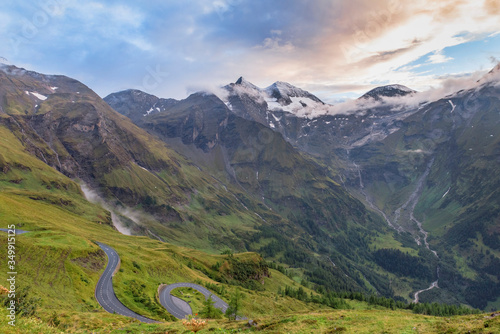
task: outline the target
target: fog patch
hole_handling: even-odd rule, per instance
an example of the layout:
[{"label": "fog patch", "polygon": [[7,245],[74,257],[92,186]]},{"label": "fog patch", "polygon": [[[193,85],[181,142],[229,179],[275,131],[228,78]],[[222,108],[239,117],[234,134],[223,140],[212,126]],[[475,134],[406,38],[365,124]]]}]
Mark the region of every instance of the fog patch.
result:
[{"label": "fog patch", "polygon": [[241,96],[247,95],[254,99],[257,103],[261,103],[260,104],[265,102],[265,96],[262,95],[264,95],[268,96],[268,94],[261,89],[253,85],[253,84],[246,83],[244,84],[236,84],[232,85],[232,95],[236,95]]},{"label": "fog patch", "polygon": [[99,205],[111,213],[112,222],[114,227],[121,233],[125,235],[132,235],[132,230],[127,224],[122,221],[121,216],[125,217],[129,219],[136,224],[140,225],[140,221],[138,218],[138,214],[131,209],[127,208],[113,207],[108,204],[97,192],[81,181],[79,182],[81,189],[84,194],[86,199],[90,202]]},{"label": "fog patch", "polygon": [[197,92],[201,92],[207,94],[212,94],[216,96],[221,100],[225,102],[228,100],[229,92],[222,87],[214,85],[192,85],[187,87],[187,90],[188,94],[196,93]]},{"label": "fog patch", "polygon": [[369,110],[379,108],[389,108],[394,111],[408,110],[413,108],[417,108],[432,102],[445,98],[451,98],[473,89],[479,89],[485,85],[489,84],[500,85],[500,64],[494,69],[485,75],[484,72],[476,72],[466,76],[450,77],[442,81],[439,87],[432,88],[426,91],[409,94],[404,96],[386,97],[380,97],[379,101],[372,98],[349,100],[336,105],[326,105],[327,115],[336,115],[340,114],[351,115],[365,115]]}]

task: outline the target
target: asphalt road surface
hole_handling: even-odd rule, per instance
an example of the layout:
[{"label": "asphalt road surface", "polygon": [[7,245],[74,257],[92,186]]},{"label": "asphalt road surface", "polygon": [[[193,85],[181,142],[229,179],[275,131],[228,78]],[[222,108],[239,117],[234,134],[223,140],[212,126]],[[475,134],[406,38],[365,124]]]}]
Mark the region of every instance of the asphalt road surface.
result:
[{"label": "asphalt road surface", "polygon": [[[21,229],[15,229],[16,236],[17,235],[27,233],[30,231],[19,230]],[[10,230],[11,230],[13,229],[0,228],[0,231],[7,232]]]},{"label": "asphalt road surface", "polygon": [[192,288],[198,291],[204,295],[206,299],[211,297],[214,302],[214,306],[219,309],[220,309],[224,314],[228,307],[228,304],[207,289],[199,285],[191,283],[176,283],[165,286],[161,289],[160,294],[160,302],[167,310],[170,313],[175,317],[179,319],[183,319],[187,316],[192,314],[192,312],[188,312],[186,309],[182,309],[177,301],[174,300],[175,297],[171,295],[171,291],[177,288],[183,287],[187,287]]},{"label": "asphalt road surface", "polygon": [[[134,318],[145,323],[154,323],[158,321],[147,318],[136,313],[124,306],[117,298],[114,292],[112,284],[112,277],[120,261],[117,253],[114,249],[107,245],[102,243],[96,242],[104,251],[108,258],[108,263],[103,274],[100,278],[96,287],[95,296],[100,305],[109,313],[114,313]],[[188,315],[192,315],[192,311],[188,303],[181,299],[171,295],[171,291],[177,288],[184,287],[189,287],[198,291],[204,295],[206,299],[211,298],[214,302],[214,306],[225,313],[228,307],[228,304],[204,287],[193,283],[176,283],[160,287],[160,291],[159,296],[161,305],[166,308],[168,312],[178,319],[185,319]],[[247,318],[237,316],[237,320],[242,320]]]},{"label": "asphalt road surface", "polygon": [[112,282],[112,278],[119,263],[119,257],[116,251],[107,245],[102,243],[96,242],[99,246],[106,254],[108,258],[108,263],[104,271],[97,284],[95,292],[95,296],[100,305],[109,313],[118,314],[134,318],[142,322],[149,323],[156,323],[157,321],[147,318],[136,313],[126,307],[119,301],[114,292]]}]

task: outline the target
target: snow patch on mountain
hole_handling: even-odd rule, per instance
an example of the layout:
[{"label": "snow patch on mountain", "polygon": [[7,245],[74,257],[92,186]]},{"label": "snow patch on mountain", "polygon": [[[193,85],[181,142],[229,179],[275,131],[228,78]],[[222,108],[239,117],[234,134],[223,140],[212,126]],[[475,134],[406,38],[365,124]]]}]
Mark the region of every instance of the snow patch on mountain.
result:
[{"label": "snow patch on mountain", "polygon": [[452,108],[450,112],[451,113],[453,113],[454,109],[455,111],[456,106],[456,104],[455,106],[451,100],[448,100],[448,101]]},{"label": "snow patch on mountain", "polygon": [[241,96],[247,95],[255,100],[260,103],[264,103],[267,97],[263,90],[242,78],[241,76],[234,85],[231,85],[234,94]]},{"label": "snow patch on mountain", "polygon": [[415,92],[415,91],[403,85],[395,84],[391,84],[393,85],[389,85],[381,87],[382,90],[386,90],[390,91],[393,90],[397,90],[409,93],[411,93]]},{"label": "snow patch on mountain", "polygon": [[276,122],[282,121],[281,120],[282,117],[277,117],[276,115],[272,114],[272,115]]},{"label": "snow patch on mountain", "polygon": [[276,98],[267,98],[265,99],[268,105],[269,110],[274,111],[278,111],[282,110],[294,114],[299,117],[314,117],[319,116],[325,113],[327,108],[325,108],[325,103],[319,103],[307,97],[290,97],[291,103],[284,105],[278,102]]},{"label": "snow patch on mountain", "polygon": [[45,101],[47,98],[47,96],[45,96],[36,92],[29,92],[29,94],[26,90],[26,93],[29,95],[30,94],[34,96],[40,100]]},{"label": "snow patch on mountain", "polygon": [[[237,96],[242,99],[250,99],[265,107],[268,113],[274,115],[285,112],[301,118],[312,119],[327,115],[343,115],[358,114],[365,115],[369,109],[388,106],[396,111],[408,106],[408,104],[401,98],[407,98],[414,95],[415,91],[407,87],[395,84],[377,88],[369,92],[374,92],[376,99],[372,96],[367,96],[367,98],[348,101],[334,105],[325,103],[312,94],[302,89],[285,82],[278,81],[263,89],[256,86],[242,77],[240,77],[237,81],[224,87],[228,93],[225,97],[223,93],[217,95],[228,105],[231,96]],[[411,100],[409,104],[412,106],[416,102]]]},{"label": "snow patch on mountain", "polygon": [[288,83],[278,81],[271,85],[263,89],[254,85],[241,76],[235,83],[223,87],[229,92],[228,96],[222,99],[227,105],[230,97],[236,95],[242,98],[249,98],[255,101],[259,104],[264,104],[269,112],[275,117],[276,121],[280,119],[275,116],[273,112],[287,112],[303,118],[312,118],[317,117],[326,113],[328,105],[324,103],[318,98],[310,93]]},{"label": "snow patch on mountain", "polygon": [[[393,84],[374,88],[359,98],[332,105],[324,103],[311,93],[285,82],[278,81],[263,89],[256,86],[242,77],[232,84],[223,87],[226,94],[216,94],[228,105],[230,96],[237,95],[241,98],[251,99],[267,108],[267,112],[273,115],[281,116],[280,112],[290,113],[301,118],[313,119],[321,116],[350,115],[364,116],[370,114],[381,108],[388,109],[396,113],[412,109],[420,108],[445,96],[451,98],[462,95],[466,90],[479,88],[478,83],[500,85],[500,64],[486,74],[478,72],[466,77],[451,78],[442,82],[441,86],[422,92],[418,92],[401,84]],[[452,111],[456,106],[451,102]]]},{"label": "snow patch on mountain", "polygon": [[292,85],[288,83],[279,81],[264,89],[268,96],[277,98],[278,101],[283,101],[285,104],[290,103],[291,98],[296,97],[301,97],[310,99],[318,103],[324,103],[319,99],[310,93]]}]

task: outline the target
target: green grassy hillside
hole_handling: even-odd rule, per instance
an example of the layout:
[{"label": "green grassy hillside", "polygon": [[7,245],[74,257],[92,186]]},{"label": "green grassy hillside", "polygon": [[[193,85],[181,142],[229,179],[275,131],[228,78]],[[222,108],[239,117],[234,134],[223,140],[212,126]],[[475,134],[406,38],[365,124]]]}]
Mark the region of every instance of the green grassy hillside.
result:
[{"label": "green grassy hillside", "polygon": [[[16,236],[17,288],[30,287],[30,297],[42,298],[39,302],[36,317],[18,317],[14,330],[3,320],[0,324],[1,333],[57,333],[61,332],[82,333],[92,332],[111,333],[140,332],[148,333],[185,332],[184,326],[180,322],[176,322],[162,309],[157,300],[157,289],[159,284],[183,281],[213,284],[224,288],[220,296],[228,300],[236,285],[218,283],[209,277],[214,273],[213,265],[227,261],[227,255],[209,255],[196,250],[175,246],[143,237],[124,236],[99,220],[102,209],[87,202],[77,195],[73,197],[74,207],[60,207],[44,201],[32,199],[15,191],[3,191],[0,195],[0,211],[5,222],[32,232]],[[409,311],[394,311],[360,302],[349,301],[350,310],[334,310],[317,304],[307,303],[277,294],[285,286],[301,286],[278,271],[269,269],[270,277],[259,279],[260,290],[250,290],[240,287],[243,294],[243,314],[257,322],[258,326],[251,331],[303,333],[308,332],[328,333],[338,331],[368,333],[379,331],[397,333],[417,331],[422,333],[487,329],[493,333],[498,332],[500,324],[498,318],[488,319],[484,315],[441,318],[413,314]],[[146,325],[125,317],[106,313],[94,299],[94,288],[106,262],[104,253],[94,244],[93,240],[104,242],[115,248],[121,257],[121,267],[113,281],[117,296],[126,306],[139,313],[162,321],[161,324]],[[206,330],[214,332],[248,331],[246,321],[232,322],[225,320],[211,320]],[[258,260],[258,255],[250,253],[234,255],[240,261]],[[1,247],[0,256],[6,258],[6,247]],[[87,214],[84,218],[77,210],[84,208]],[[2,234],[0,239],[5,246],[6,234]],[[0,278],[4,282],[7,276],[3,271]],[[302,287],[308,295],[311,291]],[[6,310],[2,307],[3,316]]]},{"label": "green grassy hillside", "polygon": [[[114,279],[115,293],[125,305],[139,313],[159,320],[163,319],[172,320],[156,300],[158,285],[181,281],[220,284],[209,277],[225,276],[225,270],[213,270],[214,264],[221,263],[226,267],[227,256],[217,256],[160,242],[144,237],[124,236],[98,220],[103,210],[76,196],[72,198],[74,207],[59,207],[41,200],[33,199],[15,191],[5,191],[0,194],[0,205],[3,222],[32,232],[16,236],[17,282],[18,288],[30,287],[30,296],[40,298],[38,315],[46,322],[55,311],[62,323],[61,328],[85,328],[89,317],[95,320],[94,326],[99,329],[99,324],[117,318],[125,322],[129,322],[126,318],[108,314],[102,310],[94,298],[94,289],[106,263],[106,256],[93,241],[104,242],[116,249],[121,258],[121,267]],[[263,276],[255,283],[261,286],[258,300],[250,296],[256,293],[242,288],[246,297],[244,303],[245,312],[250,316],[260,316],[271,313],[276,314],[293,311],[310,311],[319,307],[288,299],[276,301],[276,287],[282,285],[299,286],[296,282],[272,269],[269,278]],[[234,255],[237,260],[244,263],[253,263],[259,259],[258,255],[250,253]],[[221,297],[227,299],[236,286],[225,284],[225,293]],[[7,258],[6,247],[0,249],[0,256]],[[7,236],[4,232],[1,236],[4,247]],[[84,208],[87,216],[83,217],[78,212]],[[0,280],[5,281],[7,277],[4,271]],[[239,284],[227,279],[228,283]]]}]

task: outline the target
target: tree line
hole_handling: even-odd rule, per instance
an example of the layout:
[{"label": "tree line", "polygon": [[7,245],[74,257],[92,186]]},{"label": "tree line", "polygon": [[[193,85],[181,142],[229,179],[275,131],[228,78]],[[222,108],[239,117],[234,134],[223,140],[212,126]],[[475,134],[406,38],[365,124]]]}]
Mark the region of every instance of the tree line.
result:
[{"label": "tree line", "polygon": [[407,303],[403,301],[371,294],[367,295],[360,292],[334,292],[330,291],[319,294],[307,294],[303,287],[294,288],[286,285],[284,289],[278,288],[278,295],[282,296],[286,296],[306,302],[312,302],[328,306],[337,309],[350,309],[351,307],[346,301],[346,299],[359,301],[368,303],[370,305],[374,305],[384,307],[393,310],[399,309],[412,310],[412,313],[436,316],[448,316],[474,314],[478,314],[482,312],[477,309],[472,309],[462,305],[461,306],[436,303]]}]

